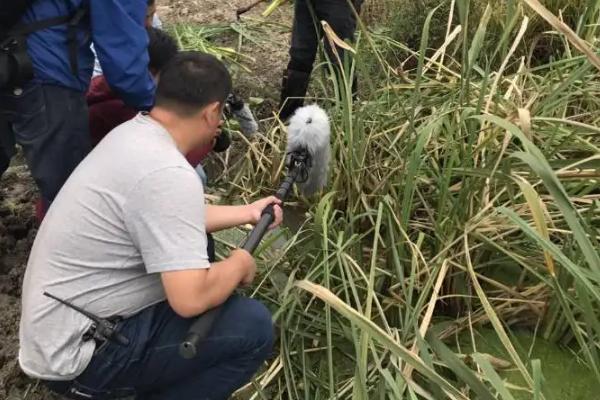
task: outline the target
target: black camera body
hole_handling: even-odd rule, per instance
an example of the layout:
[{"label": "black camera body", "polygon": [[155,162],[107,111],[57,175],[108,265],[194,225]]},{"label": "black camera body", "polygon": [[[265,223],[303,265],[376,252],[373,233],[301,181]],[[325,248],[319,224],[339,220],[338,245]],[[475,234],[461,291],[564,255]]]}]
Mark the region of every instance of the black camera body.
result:
[{"label": "black camera body", "polygon": [[225,151],[229,148],[231,144],[231,140],[229,132],[225,129],[223,129],[216,139],[213,147],[213,151],[216,153],[220,153]]},{"label": "black camera body", "polygon": [[0,89],[10,89],[24,84],[28,81],[33,78],[33,70],[32,63],[27,52],[26,41],[25,37],[20,37],[19,36],[4,38],[0,43]]},{"label": "black camera body", "polygon": [[67,24],[67,42],[72,73],[77,74],[77,30],[80,23],[87,14],[87,8],[83,7],[73,11],[71,15],[53,17],[24,24],[20,22],[28,9],[36,0],[2,0],[0,4],[0,90],[21,86],[33,78],[33,66],[27,50],[27,36],[34,32],[60,25]]},{"label": "black camera body", "polygon": [[11,0],[9,1],[2,1],[0,5],[0,89],[10,89],[24,84],[33,77],[33,69],[32,64],[27,52],[27,46],[26,39],[28,31],[25,27],[19,26],[19,22],[26,11],[30,7],[34,0]]}]

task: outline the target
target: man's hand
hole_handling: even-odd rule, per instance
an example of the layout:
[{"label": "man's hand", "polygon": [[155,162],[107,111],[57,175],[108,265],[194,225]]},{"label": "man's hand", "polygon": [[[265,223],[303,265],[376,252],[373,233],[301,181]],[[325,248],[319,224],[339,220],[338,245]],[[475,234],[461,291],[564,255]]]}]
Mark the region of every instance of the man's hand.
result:
[{"label": "man's hand", "polygon": [[259,221],[261,217],[263,211],[269,204],[274,204],[274,208],[275,220],[268,229],[272,229],[278,226],[283,220],[283,211],[281,207],[281,200],[274,196],[271,196],[252,203],[247,206],[249,211],[250,219],[250,223],[255,226]]},{"label": "man's hand", "polygon": [[245,250],[241,249],[235,249],[230,253],[230,258],[240,265],[244,271],[244,276],[242,279],[241,284],[245,286],[251,284],[256,274],[256,265],[255,261],[253,257],[250,253]]}]

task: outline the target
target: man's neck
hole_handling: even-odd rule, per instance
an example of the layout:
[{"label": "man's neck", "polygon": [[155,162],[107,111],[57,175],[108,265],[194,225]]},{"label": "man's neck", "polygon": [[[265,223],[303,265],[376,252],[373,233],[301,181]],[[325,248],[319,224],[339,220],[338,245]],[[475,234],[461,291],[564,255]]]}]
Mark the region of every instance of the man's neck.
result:
[{"label": "man's neck", "polygon": [[154,120],[164,127],[173,139],[178,149],[182,154],[186,154],[196,146],[191,142],[190,133],[193,128],[194,123],[188,119],[182,118],[169,111],[155,107],[150,111],[149,116]]}]

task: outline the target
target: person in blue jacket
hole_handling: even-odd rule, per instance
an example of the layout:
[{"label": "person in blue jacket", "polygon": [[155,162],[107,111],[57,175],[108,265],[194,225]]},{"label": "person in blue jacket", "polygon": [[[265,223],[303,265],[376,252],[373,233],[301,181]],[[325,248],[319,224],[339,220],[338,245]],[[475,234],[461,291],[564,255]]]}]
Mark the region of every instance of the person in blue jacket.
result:
[{"label": "person in blue jacket", "polygon": [[37,0],[25,13],[21,21],[24,25],[52,18],[71,15],[80,17],[71,20],[75,27],[71,30],[68,24],[61,24],[31,33],[27,38],[27,51],[33,66],[33,79],[20,87],[0,90],[0,175],[6,170],[15,151],[15,144],[19,144],[22,148],[32,175],[40,190],[42,198],[46,204],[51,203],[61,187],[75,168],[91,149],[88,114],[85,96],[91,79],[94,62],[94,56],[89,46],[93,43],[104,74],[111,88],[129,105],[139,110],[149,110],[153,104],[155,85],[148,68],[148,38],[144,25],[148,0]]},{"label": "person in blue jacket", "polygon": [[[153,27],[159,29],[163,28],[162,22],[156,12],[156,0],[147,0],[147,8],[145,20],[145,24],[146,28]],[[94,49],[92,44],[91,48],[95,56],[93,73],[93,77],[98,76],[103,74],[102,69],[95,53]]]}]

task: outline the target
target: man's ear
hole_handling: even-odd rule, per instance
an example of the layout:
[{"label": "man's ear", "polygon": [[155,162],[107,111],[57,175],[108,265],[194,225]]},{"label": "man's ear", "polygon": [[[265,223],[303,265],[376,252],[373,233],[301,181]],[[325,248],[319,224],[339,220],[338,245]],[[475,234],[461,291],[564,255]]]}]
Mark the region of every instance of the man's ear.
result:
[{"label": "man's ear", "polygon": [[213,122],[218,113],[220,114],[220,109],[219,104],[218,102],[214,102],[209,104],[205,106],[200,110],[199,115],[202,119],[204,121],[209,124]]},{"label": "man's ear", "polygon": [[208,113],[211,117],[212,118],[216,118],[221,119],[222,110],[221,103],[219,102],[213,102],[208,105],[207,108]]}]

